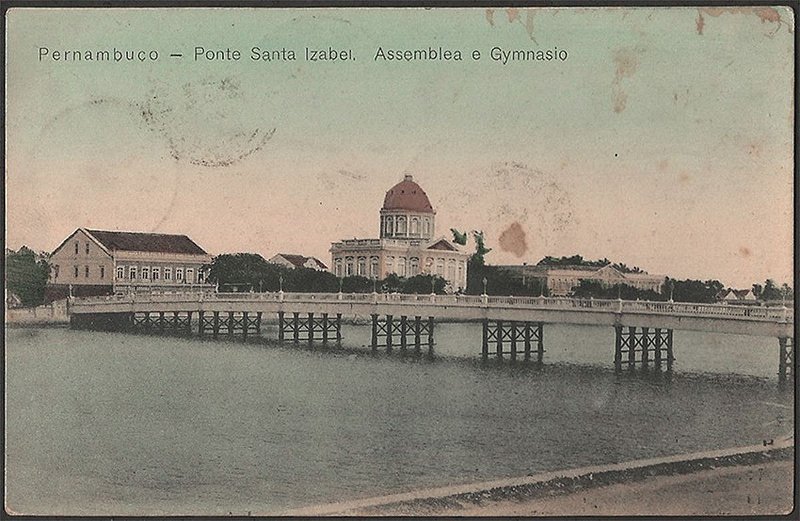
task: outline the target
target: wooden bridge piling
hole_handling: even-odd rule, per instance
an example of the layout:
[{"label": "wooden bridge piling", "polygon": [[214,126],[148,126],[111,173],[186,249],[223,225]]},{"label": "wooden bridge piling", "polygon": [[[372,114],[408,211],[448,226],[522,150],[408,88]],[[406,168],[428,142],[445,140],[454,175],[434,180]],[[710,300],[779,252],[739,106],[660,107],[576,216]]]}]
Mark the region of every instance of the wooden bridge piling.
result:
[{"label": "wooden bridge piling", "polygon": [[414,340],[415,354],[419,355],[421,352],[421,328],[422,330],[421,321],[421,316],[415,316],[414,323]]},{"label": "wooden bridge piling", "polygon": [[400,349],[402,354],[405,354],[407,346],[407,340],[406,336],[407,332],[407,317],[404,315],[400,317]]},{"label": "wooden bridge piling", "polygon": [[482,322],[482,359],[484,362],[488,360],[489,348],[489,323],[488,319],[483,319]]},{"label": "wooden bridge piling", "polygon": [[[494,345],[496,358],[501,361],[506,354],[510,355],[510,361],[517,361],[520,353],[519,348],[521,342],[523,351],[523,361],[531,361],[535,341],[536,345],[536,361],[540,364],[543,360],[544,349],[543,334],[543,324],[538,322],[518,321],[491,321],[487,319],[482,319],[482,335],[481,357],[484,362],[489,358],[490,345]],[[505,351],[507,345],[510,351]]]},{"label": "wooden bridge piling", "polygon": [[643,370],[648,370],[652,356],[655,371],[660,371],[663,363],[666,359],[666,368],[668,372],[672,371],[674,359],[673,352],[673,330],[657,328],[652,329],[645,327],[638,328],[634,326],[625,327],[618,325],[615,328],[615,343],[614,362],[615,372],[621,372],[624,358],[625,356],[628,369],[633,370],[638,363]]},{"label": "wooden bridge piling", "polygon": [[421,354],[422,345],[427,345],[429,356],[433,356],[435,342],[434,337],[434,317],[428,317],[427,321],[423,321],[421,316],[415,316],[411,324],[408,316],[402,314],[399,318],[392,315],[386,315],[382,320],[379,314],[371,314],[371,334],[370,347],[373,352],[377,352],[379,347],[385,347],[387,352],[391,352],[395,346],[399,346],[401,354],[407,354],[409,346],[409,342],[413,342],[414,351],[417,355]]},{"label": "wooden bridge piling", "polygon": [[784,385],[788,378],[794,378],[794,339],[790,337],[781,337],[779,340],[779,369],[778,374],[780,385]]},{"label": "wooden bridge piling", "polygon": [[[300,317],[300,312],[291,312],[291,319],[287,319],[283,311],[278,311],[278,341],[283,342],[287,339],[287,335],[291,335],[292,342],[298,346],[302,340],[310,348],[314,348],[315,342],[321,340],[323,346],[329,346],[333,333],[338,346],[341,344],[341,314],[336,314],[335,320],[326,313],[321,313],[321,317],[312,312],[305,313],[305,317]],[[260,329],[261,315],[259,312],[255,321],[256,327]]]},{"label": "wooden bridge piling", "polygon": [[435,343],[434,330],[434,317],[430,316],[428,318],[428,356],[432,358],[434,355],[434,347]]}]

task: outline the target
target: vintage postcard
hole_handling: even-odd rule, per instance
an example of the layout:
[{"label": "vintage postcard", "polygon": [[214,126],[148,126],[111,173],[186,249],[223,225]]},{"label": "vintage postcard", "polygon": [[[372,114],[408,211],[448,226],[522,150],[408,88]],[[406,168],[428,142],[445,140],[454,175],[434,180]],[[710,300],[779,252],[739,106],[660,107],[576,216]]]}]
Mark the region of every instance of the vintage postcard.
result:
[{"label": "vintage postcard", "polygon": [[5,512],[24,515],[449,516],[723,515],[785,514],[794,510],[794,114],[795,12],[788,6],[719,7],[341,8],[32,8],[5,5],[5,95]]}]

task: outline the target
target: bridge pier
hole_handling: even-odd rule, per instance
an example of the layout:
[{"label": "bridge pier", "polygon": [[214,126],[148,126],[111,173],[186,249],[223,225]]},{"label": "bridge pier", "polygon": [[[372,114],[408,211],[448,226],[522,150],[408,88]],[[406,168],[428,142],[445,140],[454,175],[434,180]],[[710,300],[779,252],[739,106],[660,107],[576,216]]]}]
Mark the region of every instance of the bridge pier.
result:
[{"label": "bridge pier", "polygon": [[[286,318],[284,311],[278,311],[279,326],[278,331],[278,340],[283,343],[290,334],[294,344],[299,344],[302,339],[311,348],[316,340],[321,340],[323,346],[329,345],[332,334],[335,338],[337,345],[341,345],[341,313],[337,313],[335,320],[326,313],[322,313],[320,318],[313,313],[307,313],[305,318],[301,320],[300,313],[293,312],[290,320]],[[257,319],[259,324],[261,320],[260,312]]]},{"label": "bridge pier", "polygon": [[[214,311],[212,317],[208,317],[204,311],[198,311],[198,319],[197,332],[200,337],[205,336],[207,332],[211,332],[212,338],[217,339],[221,333],[225,334],[228,339],[233,339],[239,333],[244,341],[251,334],[260,335],[261,331],[261,312],[257,312],[255,318],[248,312],[237,313],[232,311],[227,312],[226,318],[220,318],[220,311]],[[192,312],[188,312],[188,316],[185,320],[178,317],[178,328],[191,332],[191,318]]]},{"label": "bridge pier", "polygon": [[667,371],[672,371],[674,358],[673,353],[673,330],[669,329],[628,326],[616,325],[615,330],[615,345],[614,364],[616,372],[621,372],[624,358],[629,371],[633,369],[638,362],[644,370],[648,368],[652,357],[655,370],[660,371],[665,360]]},{"label": "bridge pier", "polygon": [[779,380],[779,384],[785,384],[788,378],[794,378],[794,338],[790,337],[781,337],[779,340],[779,370],[778,374]]},{"label": "bridge pier", "polygon": [[[481,352],[482,360],[487,361],[489,356],[490,345],[494,344],[497,359],[501,360],[507,353],[512,361],[516,361],[519,353],[518,344],[521,339],[523,346],[524,361],[531,361],[532,353],[535,344],[537,363],[542,363],[544,354],[543,331],[543,324],[534,322],[505,322],[501,320],[495,321],[484,319],[482,323],[482,348]],[[510,350],[505,352],[506,345]]]},{"label": "bridge pier", "polygon": [[371,339],[370,346],[373,352],[377,351],[379,347],[385,347],[389,353],[396,344],[394,340],[399,340],[400,351],[403,355],[407,353],[409,345],[413,345],[415,354],[419,355],[423,346],[428,346],[428,355],[432,357],[434,353],[434,317],[430,316],[425,322],[421,316],[415,316],[412,323],[408,316],[402,315],[398,321],[391,315],[387,315],[382,320],[378,314],[371,314]]}]

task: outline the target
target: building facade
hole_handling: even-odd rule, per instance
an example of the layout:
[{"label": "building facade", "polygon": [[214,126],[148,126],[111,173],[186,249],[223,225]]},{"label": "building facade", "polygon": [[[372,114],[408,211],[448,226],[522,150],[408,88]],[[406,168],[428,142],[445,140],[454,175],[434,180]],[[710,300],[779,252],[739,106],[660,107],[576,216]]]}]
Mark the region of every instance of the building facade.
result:
[{"label": "building facade", "polygon": [[291,269],[298,268],[307,268],[322,271],[328,271],[328,267],[320,260],[314,257],[308,257],[303,255],[279,253],[269,259],[267,262],[284,266]]},{"label": "building facade", "polygon": [[55,249],[50,259],[51,271],[46,294],[47,301],[69,296],[85,296],[144,290],[178,290],[190,287],[203,287],[205,279],[204,267],[211,262],[211,256],[187,236],[181,235],[93,230],[81,228],[74,232]]},{"label": "building facade", "polygon": [[435,238],[435,212],[425,192],[413,179],[412,175],[406,175],[402,181],[387,191],[380,213],[379,239],[347,239],[333,243],[330,249],[332,260],[331,270],[337,277],[360,276],[375,279],[382,279],[391,274],[407,277],[423,274],[437,275],[447,280],[451,292],[466,288],[468,253],[461,251],[457,245],[443,237]]},{"label": "building facade", "polygon": [[506,265],[501,267],[530,280],[538,279],[547,289],[548,295],[557,297],[569,295],[575,287],[579,286],[582,280],[597,282],[604,286],[609,287],[619,284],[631,286],[640,290],[650,290],[658,292],[662,292],[664,282],[666,277],[662,275],[653,275],[646,273],[624,273],[609,265],[601,267],[576,265],[545,266],[539,265]]}]

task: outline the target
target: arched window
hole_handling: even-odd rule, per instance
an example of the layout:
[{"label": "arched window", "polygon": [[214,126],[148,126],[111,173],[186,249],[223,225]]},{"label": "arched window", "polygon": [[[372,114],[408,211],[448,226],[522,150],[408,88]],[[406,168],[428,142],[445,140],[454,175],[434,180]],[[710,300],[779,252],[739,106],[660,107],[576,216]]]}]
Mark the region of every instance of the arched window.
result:
[{"label": "arched window", "polygon": [[394,273],[394,257],[391,257],[391,256],[386,258],[385,263],[385,267],[387,275],[388,274]]},{"label": "arched window", "polygon": [[354,273],[354,261],[353,257],[346,257],[345,270],[345,276],[352,276]]},{"label": "arched window", "polygon": [[406,218],[402,216],[398,218],[397,227],[397,234],[403,236],[406,234]]},{"label": "arched window", "polygon": [[413,236],[418,236],[419,234],[419,219],[416,217],[412,217],[410,223],[410,234]]},{"label": "arched window", "polygon": [[404,277],[406,276],[406,259],[402,257],[399,257],[397,263],[398,267],[398,271],[397,272],[399,276]]},{"label": "arched window", "polygon": [[429,237],[431,232],[430,229],[430,220],[426,217],[423,222],[423,234],[425,238]]},{"label": "arched window", "polygon": [[410,276],[414,276],[419,274],[419,258],[414,257],[410,259],[409,271]]},{"label": "arched window", "polygon": [[386,219],[386,235],[391,237],[394,233],[394,217],[392,216],[387,216]]},{"label": "arched window", "polygon": [[335,273],[336,277],[342,277],[342,260],[341,258],[337,258],[336,260],[335,258]]},{"label": "arched window", "polygon": [[451,282],[455,282],[456,272],[456,262],[454,259],[450,259],[447,264],[447,280]]},{"label": "arched window", "polygon": [[377,279],[379,276],[379,258],[377,257],[372,257],[370,260],[370,274],[371,278]]},{"label": "arched window", "polygon": [[444,277],[445,265],[444,259],[441,258],[436,260],[436,274],[440,276]]},{"label": "arched window", "polygon": [[358,260],[358,275],[361,276],[366,276],[367,272],[366,271],[366,257],[359,257]]}]

